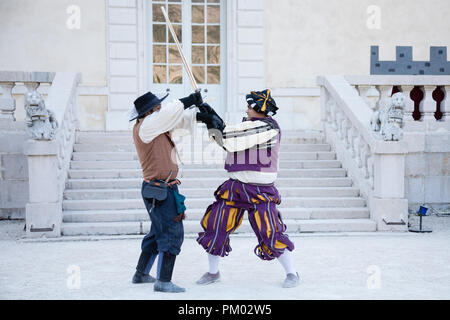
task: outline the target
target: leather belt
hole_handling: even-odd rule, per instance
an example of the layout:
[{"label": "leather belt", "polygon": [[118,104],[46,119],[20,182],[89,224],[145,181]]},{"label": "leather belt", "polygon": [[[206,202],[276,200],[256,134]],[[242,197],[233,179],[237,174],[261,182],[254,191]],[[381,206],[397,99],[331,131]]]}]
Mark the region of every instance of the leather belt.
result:
[{"label": "leather belt", "polygon": [[[153,180],[155,185],[158,186],[164,185],[169,186],[169,187],[174,185],[175,184],[179,185],[182,183],[177,179],[174,180],[167,183],[163,181],[159,180]],[[151,180],[147,179],[144,179],[145,182],[149,183]]]}]

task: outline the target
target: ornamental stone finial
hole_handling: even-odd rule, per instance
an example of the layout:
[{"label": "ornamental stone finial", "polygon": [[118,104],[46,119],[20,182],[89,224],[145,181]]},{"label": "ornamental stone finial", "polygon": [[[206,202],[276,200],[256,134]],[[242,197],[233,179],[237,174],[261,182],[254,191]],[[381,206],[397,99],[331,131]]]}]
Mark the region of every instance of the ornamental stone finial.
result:
[{"label": "ornamental stone finial", "polygon": [[400,92],[396,92],[391,98],[389,104],[374,112],[370,123],[373,131],[374,131],[385,141],[397,141],[402,139],[403,135],[402,129],[403,125],[403,111],[405,104],[405,96]]},{"label": "ornamental stone finial", "polygon": [[44,100],[42,94],[35,90],[25,93],[24,100],[25,107],[26,113],[26,123],[28,127],[28,131],[32,139],[37,140],[51,140],[54,138],[58,124],[55,117],[54,113],[50,110],[46,109]]}]

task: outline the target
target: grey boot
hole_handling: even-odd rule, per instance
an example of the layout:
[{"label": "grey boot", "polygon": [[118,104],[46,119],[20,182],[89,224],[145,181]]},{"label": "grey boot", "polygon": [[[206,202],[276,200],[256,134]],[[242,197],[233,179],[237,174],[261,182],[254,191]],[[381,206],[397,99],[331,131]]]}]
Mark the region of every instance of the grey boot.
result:
[{"label": "grey boot", "polygon": [[217,274],[212,274],[208,272],[207,272],[197,281],[195,282],[199,285],[207,285],[216,282],[220,281],[220,272],[215,273]]},{"label": "grey boot", "polygon": [[171,282],[176,256],[167,252],[165,252],[162,257],[162,261],[160,270],[160,274],[158,279],[155,283],[154,287],[154,291],[165,292],[176,293],[181,292],[185,292],[185,289],[180,287],[176,285]]},{"label": "grey boot", "polygon": [[299,276],[297,272],[296,275],[290,273],[288,274],[287,274],[286,278],[283,284],[283,288],[291,288],[295,287],[299,285]]},{"label": "grey boot", "polygon": [[153,254],[146,252],[141,252],[136,269],[136,271],[132,279],[132,283],[136,284],[143,283],[153,283],[157,280],[155,278],[149,275],[150,270],[157,256],[157,253]]},{"label": "grey boot", "polygon": [[153,283],[157,280],[155,278],[148,274],[144,274],[144,273],[137,271],[136,271],[132,279],[132,283],[136,284],[141,283]]},{"label": "grey boot", "polygon": [[171,281],[167,282],[163,282],[159,280],[157,280],[154,285],[154,291],[161,292],[176,293],[185,292],[186,290],[172,283]]}]

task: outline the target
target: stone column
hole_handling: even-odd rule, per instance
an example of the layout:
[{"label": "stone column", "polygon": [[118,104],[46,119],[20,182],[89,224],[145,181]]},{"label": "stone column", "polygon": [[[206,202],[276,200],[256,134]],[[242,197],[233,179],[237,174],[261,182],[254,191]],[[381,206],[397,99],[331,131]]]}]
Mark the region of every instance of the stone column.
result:
[{"label": "stone column", "polygon": [[24,145],[24,154],[28,157],[29,179],[29,201],[26,205],[26,229],[27,237],[35,238],[44,236],[49,237],[57,237],[61,236],[62,213],[62,204],[59,197],[60,191],[58,187],[59,184],[57,180],[58,174],[58,146],[56,141],[31,140],[27,140]]},{"label": "stone column", "polygon": [[376,148],[373,156],[374,160],[374,184],[373,193],[370,200],[371,213],[372,217],[376,222],[378,231],[407,231],[408,225],[408,201],[404,197],[405,154],[407,153],[407,148],[405,143],[401,142],[380,142]]}]

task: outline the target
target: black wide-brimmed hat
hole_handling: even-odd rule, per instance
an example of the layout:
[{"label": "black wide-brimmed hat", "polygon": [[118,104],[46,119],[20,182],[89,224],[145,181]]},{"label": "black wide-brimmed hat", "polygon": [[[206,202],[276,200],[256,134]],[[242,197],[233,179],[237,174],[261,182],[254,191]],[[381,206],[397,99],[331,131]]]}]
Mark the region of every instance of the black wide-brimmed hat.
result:
[{"label": "black wide-brimmed hat", "polygon": [[261,91],[251,91],[251,93],[246,96],[247,103],[256,111],[263,114],[268,115],[275,115],[278,108],[276,105],[275,100],[271,97],[269,89]]},{"label": "black wide-brimmed hat", "polygon": [[134,109],[130,117],[129,121],[131,121],[142,116],[160,104],[169,94],[170,93],[157,93],[156,95],[149,91],[145,94],[137,98],[134,102]]}]

